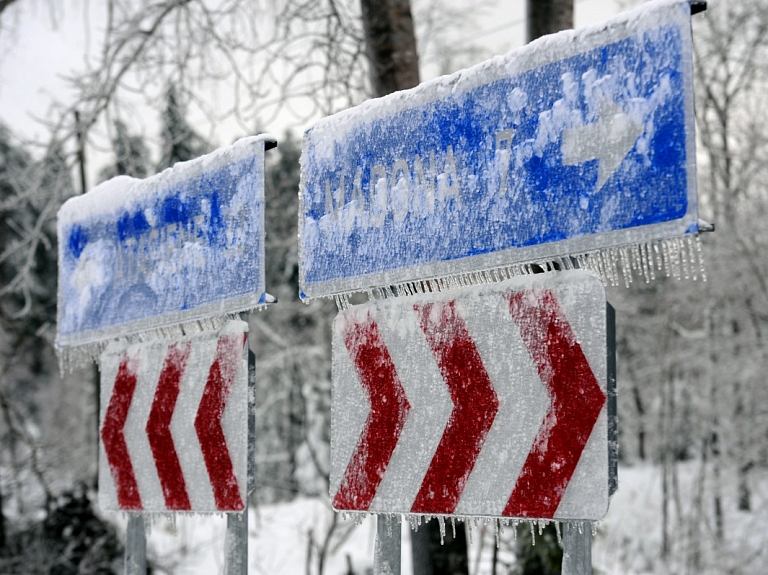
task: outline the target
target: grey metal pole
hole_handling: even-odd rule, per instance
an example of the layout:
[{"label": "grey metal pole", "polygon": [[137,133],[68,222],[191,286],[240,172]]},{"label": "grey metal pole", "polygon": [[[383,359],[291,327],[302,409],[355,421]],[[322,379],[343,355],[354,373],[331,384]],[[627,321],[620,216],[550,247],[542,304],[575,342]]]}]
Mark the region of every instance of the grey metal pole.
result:
[{"label": "grey metal pole", "polygon": [[146,535],[143,515],[138,514],[130,514],[127,529],[124,562],[124,575],[146,575]]},{"label": "grey metal pole", "polygon": [[241,513],[233,513],[227,514],[227,527],[225,537],[225,556],[224,575],[247,575],[247,559],[248,555],[247,551],[248,539],[248,513],[247,506],[245,511]]},{"label": "grey metal pole", "polygon": [[568,522],[563,524],[562,542],[563,546],[562,575],[589,575],[593,574],[591,553],[592,537],[591,525],[587,522],[583,522],[580,529],[579,525],[575,522]]},{"label": "grey metal pole", "polygon": [[[243,513],[233,513],[227,514],[227,524],[225,536],[225,556],[224,575],[246,575],[248,568],[248,501],[255,484],[254,474],[255,456],[255,356],[250,349],[250,336],[246,340],[245,352],[248,363],[248,414],[247,418],[248,436],[248,448],[247,479],[245,507]],[[248,313],[244,313],[240,316],[243,321],[248,322]]]},{"label": "grey metal pole", "polygon": [[377,515],[377,528],[374,555],[374,575],[401,575],[401,525],[397,520],[381,515]]}]

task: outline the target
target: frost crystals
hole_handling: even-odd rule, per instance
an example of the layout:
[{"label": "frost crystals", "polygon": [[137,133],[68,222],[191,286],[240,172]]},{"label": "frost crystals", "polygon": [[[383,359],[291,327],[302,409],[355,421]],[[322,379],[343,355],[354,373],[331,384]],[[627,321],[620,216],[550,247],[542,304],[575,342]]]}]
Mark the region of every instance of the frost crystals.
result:
[{"label": "frost crystals", "polygon": [[[707,281],[700,236],[689,234],[680,237],[652,240],[644,243],[608,248],[572,255],[561,256],[545,261],[529,262],[497,267],[487,270],[414,281],[374,288],[366,291],[369,301],[402,296],[443,292],[459,287],[497,283],[514,277],[545,272],[576,269],[588,270],[599,276],[605,285],[618,286],[622,282],[628,289],[636,278],[642,278],[646,284],[660,277],[673,277],[677,280]],[[333,296],[339,310],[349,309],[351,293],[341,293]]]}]

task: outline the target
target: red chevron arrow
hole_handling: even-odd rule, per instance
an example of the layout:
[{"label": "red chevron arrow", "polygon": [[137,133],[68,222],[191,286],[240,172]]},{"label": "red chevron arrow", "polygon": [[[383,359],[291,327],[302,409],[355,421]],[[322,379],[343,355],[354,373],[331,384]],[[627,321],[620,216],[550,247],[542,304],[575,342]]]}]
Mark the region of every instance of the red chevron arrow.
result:
[{"label": "red chevron arrow", "polygon": [[415,311],[419,314],[421,327],[432,350],[441,374],[449,389],[454,406],[440,442],[411,509],[415,513],[453,513],[496,415],[499,405],[498,398],[476,347],[459,312],[455,300],[414,306]]},{"label": "red chevron arrow", "polygon": [[578,342],[552,291],[548,290],[508,294],[510,314],[517,325],[523,340],[551,397],[551,404],[503,513],[506,516],[548,518],[554,516],[606,400],[605,396]]},{"label": "red chevron arrow", "polygon": [[118,501],[121,508],[127,510],[142,510],[142,503],[138,487],[123,431],[132,400],[137,381],[137,360],[123,353],[121,357],[115,383],[101,430],[101,436],[116,488]]},{"label": "red chevron arrow", "polygon": [[409,404],[389,353],[382,339],[377,324],[368,313],[365,322],[349,322],[344,326],[343,333],[346,348],[357,370],[360,381],[370,397],[370,409],[355,451],[346,469],[339,489],[334,498],[334,507],[351,510],[367,510],[371,504],[402,431],[410,408]]},{"label": "red chevron arrow", "polygon": [[191,349],[192,343],[188,342],[171,345],[168,350],[160,376],[146,427],[147,436],[155,462],[165,501],[168,510],[191,510],[191,505],[186,488],[186,484],[170,430],[170,426],[180,388],[181,381]]},{"label": "red chevron arrow", "polygon": [[243,352],[244,345],[247,340],[246,335],[239,335],[222,336],[218,341],[216,355],[210,371],[194,423],[199,440],[203,456],[213,489],[214,500],[219,511],[238,511],[243,509],[244,504],[240,494],[232,462],[221,425],[221,420],[239,363],[238,360]]}]

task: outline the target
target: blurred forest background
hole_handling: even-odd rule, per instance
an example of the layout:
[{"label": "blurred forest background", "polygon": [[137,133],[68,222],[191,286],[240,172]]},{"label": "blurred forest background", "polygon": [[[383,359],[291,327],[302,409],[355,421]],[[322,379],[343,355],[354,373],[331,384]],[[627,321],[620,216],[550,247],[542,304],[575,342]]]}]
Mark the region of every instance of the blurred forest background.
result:
[{"label": "blurred forest background", "polygon": [[[63,104],[47,122],[46,141],[22,141],[0,124],[0,573],[121,573],[121,545],[117,530],[94,509],[98,427],[95,367],[60,374],[53,347],[56,325],[56,212],[64,200],[93,186],[80,170],[94,130],[105,132],[112,161],[98,168],[101,180],[120,174],[144,177],[229,143],[210,141],[204,124],[235,119],[244,135],[261,132],[277,114],[292,114],[297,125],[362,102],[373,94],[359,2],[339,0],[260,2],[229,0],[216,4],[194,0],[110,1],[100,63],[70,78],[78,97]],[[630,288],[609,288],[609,299],[617,311],[620,475],[639,468],[661,483],[652,522],[614,541],[622,558],[616,573],[761,573],[768,558],[768,251],[768,234],[763,231],[768,208],[768,116],[763,116],[768,88],[768,0],[722,0],[694,19],[698,180],[701,217],[717,224],[717,231],[702,238],[706,267],[706,282],[660,277],[649,283],[636,280]],[[257,485],[253,505],[273,505],[303,497],[327,499],[330,401],[330,323],[337,310],[331,301],[298,301],[297,223],[300,135],[286,131],[268,156],[266,220],[267,288],[280,302],[266,312],[250,314],[251,343],[258,361]],[[457,48],[444,40],[453,26],[472,26],[472,10],[426,1],[413,3],[420,64],[445,74],[490,57],[481,42]],[[356,527],[328,511],[324,531],[306,534],[307,571],[320,574],[326,555]],[[499,561],[496,573],[521,572],[526,551],[508,534],[500,539],[511,560]],[[224,112],[199,98],[200,88],[221,81],[232,98]],[[152,131],[138,131],[131,119],[140,103],[155,111]],[[12,24],[13,0],[0,0],[0,35]],[[190,107],[206,122],[189,122]],[[159,560],[158,572],[173,572]]]}]

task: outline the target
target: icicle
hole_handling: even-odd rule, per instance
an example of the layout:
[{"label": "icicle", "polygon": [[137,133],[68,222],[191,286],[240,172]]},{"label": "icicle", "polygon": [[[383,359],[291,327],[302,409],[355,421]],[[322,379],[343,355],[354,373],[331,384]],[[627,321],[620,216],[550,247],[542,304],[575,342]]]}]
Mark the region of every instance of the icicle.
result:
[{"label": "icicle", "polygon": [[532,546],[535,546],[536,543],[535,530],[534,522],[530,520],[528,521],[531,533],[532,541]]},{"label": "icicle", "polygon": [[596,537],[597,533],[597,529],[598,525],[597,522],[592,521],[594,522],[590,522],[591,526],[591,533],[593,538]]},{"label": "icicle", "polygon": [[680,249],[680,254],[684,279],[687,280],[690,278],[688,261],[687,254],[686,244],[684,239],[679,239]]},{"label": "icicle", "polygon": [[661,251],[660,246],[658,241],[653,243],[654,259],[656,263],[656,269],[659,273],[663,271],[663,260]]},{"label": "icicle", "polygon": [[502,528],[501,523],[498,519],[494,519],[494,532],[496,548],[499,549],[500,547],[500,540]]},{"label": "icicle", "polygon": [[561,526],[561,522],[557,521],[554,522],[557,540],[557,541],[561,548],[562,548],[562,541]]},{"label": "icicle", "polygon": [[705,268],[705,264],[703,256],[700,237],[697,235],[695,240],[699,263],[699,269],[701,278],[703,282],[707,281],[706,271]]},{"label": "icicle", "polygon": [[441,541],[441,546],[444,545],[444,541],[446,532],[445,525],[445,519],[443,515],[439,515],[437,519],[438,519],[440,533]]},{"label": "icicle", "polygon": [[695,282],[698,278],[696,262],[696,251],[695,251],[693,238],[689,234],[686,238],[686,241],[689,255],[691,276]]},{"label": "icicle", "polygon": [[647,259],[647,255],[644,244],[637,245],[640,256],[640,263],[644,280],[646,284],[650,282],[649,263]]},{"label": "icicle", "polygon": [[646,243],[644,247],[646,252],[646,260],[648,264],[649,273],[651,281],[655,281],[656,279],[654,260],[653,256],[653,252],[651,244]]},{"label": "icicle", "polygon": [[671,277],[672,272],[670,259],[669,246],[667,240],[661,240],[661,247],[662,255],[664,262],[664,271],[667,278]]}]

